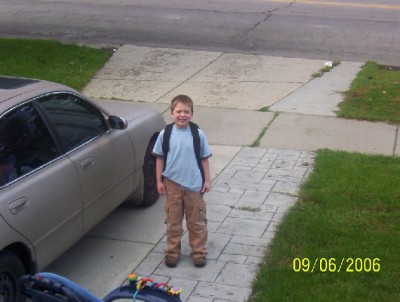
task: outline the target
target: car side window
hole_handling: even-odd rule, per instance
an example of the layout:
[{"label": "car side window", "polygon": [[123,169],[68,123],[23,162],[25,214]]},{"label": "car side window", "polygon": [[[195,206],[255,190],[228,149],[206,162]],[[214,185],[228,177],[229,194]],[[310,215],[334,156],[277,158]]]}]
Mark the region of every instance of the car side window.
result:
[{"label": "car side window", "polygon": [[32,103],[27,103],[3,115],[0,120],[0,187],[27,173],[45,164],[59,156],[58,150],[44,122],[34,107]]},{"label": "car side window", "polygon": [[46,117],[50,119],[64,149],[67,152],[77,147],[102,134],[108,130],[104,117],[101,111],[91,104],[84,100],[72,94],[66,93],[60,93],[58,94],[50,95],[38,101],[46,113]]}]

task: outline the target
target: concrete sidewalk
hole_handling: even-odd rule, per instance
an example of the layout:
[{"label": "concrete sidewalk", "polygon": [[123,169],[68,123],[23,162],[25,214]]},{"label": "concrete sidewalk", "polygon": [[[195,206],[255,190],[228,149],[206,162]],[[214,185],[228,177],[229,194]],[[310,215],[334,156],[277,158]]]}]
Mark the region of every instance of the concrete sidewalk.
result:
[{"label": "concrete sidewalk", "polygon": [[[342,99],[342,92],[347,90],[363,63],[344,62],[319,78],[312,79],[312,74],[324,67],[325,61],[223,53],[141,47],[126,45],[119,48],[110,60],[83,91],[87,96],[99,99],[110,99],[136,102],[161,112],[169,123],[169,102],[177,94],[188,94],[195,102],[194,119],[205,132],[213,152],[210,162],[213,182],[212,191],[206,195],[209,236],[209,251],[207,267],[200,269],[193,268],[186,234],[183,241],[183,258],[175,269],[167,268],[163,261],[165,227],[162,199],[152,207],[145,209],[119,208],[76,245],[50,266],[49,270],[70,278],[101,297],[122,283],[130,272],[183,287],[182,300],[194,302],[245,302],[251,294],[251,286],[276,228],[289,208],[297,201],[298,188],[312,170],[315,151],[320,148],[389,155],[400,155],[400,134],[397,126],[336,118],[334,113]],[[248,148],[266,128],[258,148]]]},{"label": "concrete sidewalk", "polygon": [[[363,64],[358,62],[343,62],[321,77],[313,79],[312,75],[324,67],[324,61],[317,60],[284,58],[256,55],[229,54],[225,53],[141,47],[126,45],[120,48],[106,65],[95,77],[83,92],[90,97],[123,100],[137,102],[155,109],[165,114],[165,118],[169,122],[169,102],[176,94],[187,94],[195,101],[194,120],[200,124],[207,134],[210,145],[247,146],[253,143],[264,128],[269,126],[259,146],[295,150],[314,150],[321,148],[389,155],[400,155],[400,143],[398,127],[382,123],[374,123],[334,118],[337,106],[342,100],[342,92],[346,91]],[[268,108],[268,112],[259,111]]]}]

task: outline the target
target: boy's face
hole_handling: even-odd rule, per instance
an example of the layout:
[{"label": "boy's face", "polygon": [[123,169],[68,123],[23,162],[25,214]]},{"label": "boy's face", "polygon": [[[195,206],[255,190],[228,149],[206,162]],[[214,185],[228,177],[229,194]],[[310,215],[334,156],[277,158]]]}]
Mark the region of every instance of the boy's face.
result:
[{"label": "boy's face", "polygon": [[178,128],[184,128],[188,127],[189,123],[193,117],[193,113],[190,106],[182,103],[178,102],[175,107],[172,111],[171,113],[171,117],[175,124]]}]

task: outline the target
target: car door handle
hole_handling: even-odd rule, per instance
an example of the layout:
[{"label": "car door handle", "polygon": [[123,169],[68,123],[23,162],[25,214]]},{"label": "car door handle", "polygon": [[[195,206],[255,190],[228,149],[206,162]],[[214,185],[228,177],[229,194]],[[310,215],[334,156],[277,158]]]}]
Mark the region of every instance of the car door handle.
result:
[{"label": "car door handle", "polygon": [[81,167],[85,170],[87,170],[91,168],[95,165],[95,160],[92,158],[88,158],[84,160],[81,163]]},{"label": "car door handle", "polygon": [[12,202],[10,202],[8,207],[11,213],[14,214],[14,215],[23,210],[27,207],[28,203],[28,199],[25,197],[21,198],[20,198]]}]

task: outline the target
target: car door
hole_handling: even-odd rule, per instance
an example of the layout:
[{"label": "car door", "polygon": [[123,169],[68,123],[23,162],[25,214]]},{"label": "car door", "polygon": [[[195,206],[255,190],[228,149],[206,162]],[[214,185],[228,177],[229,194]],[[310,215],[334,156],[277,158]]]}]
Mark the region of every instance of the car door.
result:
[{"label": "car door", "polygon": [[81,188],[76,170],[71,160],[62,154],[60,149],[56,144],[38,111],[32,102],[28,102],[3,114],[0,118],[0,179],[0,212],[9,225],[29,240],[34,247],[38,263],[42,267],[48,264],[82,236],[82,203]]},{"label": "car door", "polygon": [[105,118],[104,113],[92,104],[72,93],[60,93],[51,96],[47,100],[41,101],[41,105],[51,120],[62,145],[78,172],[82,187],[84,207],[83,214],[84,232],[88,231],[127,198],[133,188],[133,178],[134,158],[132,142],[128,135],[127,131],[122,130],[110,129]]}]

